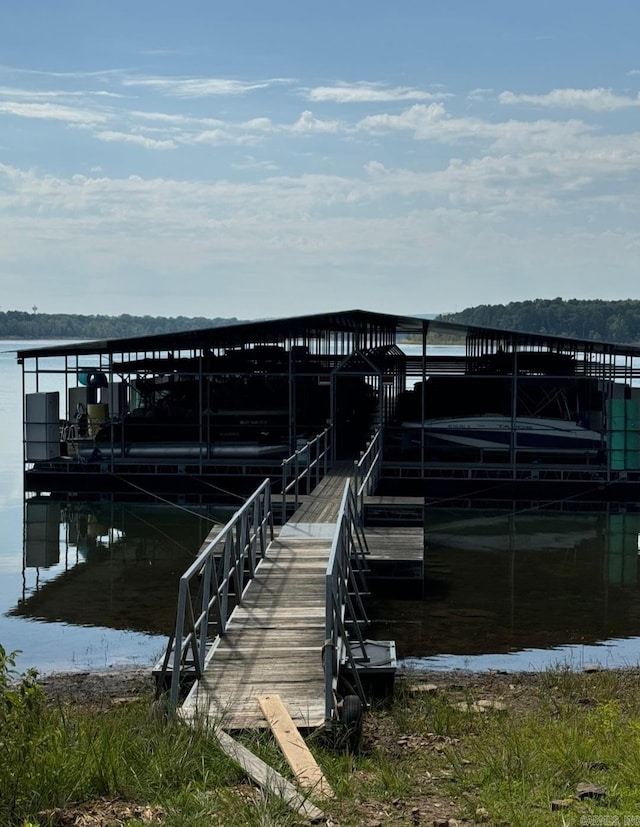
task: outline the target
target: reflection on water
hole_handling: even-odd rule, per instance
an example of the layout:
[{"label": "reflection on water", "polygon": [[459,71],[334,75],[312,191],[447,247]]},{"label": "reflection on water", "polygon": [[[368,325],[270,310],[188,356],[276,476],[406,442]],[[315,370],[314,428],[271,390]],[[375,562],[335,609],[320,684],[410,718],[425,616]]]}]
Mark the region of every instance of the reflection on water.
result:
[{"label": "reflection on water", "polygon": [[[227,520],[230,512],[206,506],[185,510],[177,506],[118,502],[108,498],[95,503],[37,497],[25,501],[24,526],[24,546],[21,592],[5,616],[23,624],[19,632],[21,648],[28,659],[26,664],[43,670],[79,667],[96,668],[127,662],[151,663],[158,656],[174,626],[178,579],[193,560],[213,523]],[[56,641],[55,648],[31,646],[35,636],[24,628],[25,621],[44,629],[43,623],[61,633],[53,636],[46,630],[41,636]],[[89,631],[91,643],[85,643]]]},{"label": "reflection on water", "polygon": [[638,535],[640,531],[640,514],[629,511],[622,513],[566,513],[521,509],[516,505],[508,511],[426,509],[426,580],[424,601],[377,601],[373,615],[385,619],[376,625],[374,636],[396,638],[399,654],[408,665],[427,668],[488,668],[529,669],[568,663],[577,667],[588,661],[610,666],[636,664],[640,659],[640,591],[638,587]]},{"label": "reflection on water", "polygon": [[[528,669],[565,664],[578,667],[596,661],[606,666],[635,665],[640,659],[640,590],[638,586],[638,544],[640,513],[630,510],[621,513],[540,511],[516,504],[510,510],[448,509],[429,508],[426,512],[425,599],[412,601],[377,599],[370,615],[378,619],[370,636],[395,639],[403,663],[419,668]],[[39,497],[26,501],[21,591],[4,617],[30,626],[19,633],[29,664],[42,668],[94,668],[132,662],[150,664],[157,658],[173,628],[178,580],[195,556],[213,521],[226,521],[231,514],[209,506],[186,510],[173,506],[118,502],[108,497],[95,503]],[[54,647],[41,645],[46,638],[56,642]]]}]

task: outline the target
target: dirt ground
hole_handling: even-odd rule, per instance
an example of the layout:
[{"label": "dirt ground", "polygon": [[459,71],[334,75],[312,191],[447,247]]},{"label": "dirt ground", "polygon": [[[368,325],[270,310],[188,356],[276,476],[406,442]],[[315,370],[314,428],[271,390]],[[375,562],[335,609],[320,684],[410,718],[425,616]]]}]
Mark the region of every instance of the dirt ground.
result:
[{"label": "dirt ground", "polygon": [[38,682],[47,698],[52,701],[94,707],[107,705],[139,696],[152,694],[155,690],[155,682],[150,668],[128,668],[96,671],[59,673],[38,676]]}]

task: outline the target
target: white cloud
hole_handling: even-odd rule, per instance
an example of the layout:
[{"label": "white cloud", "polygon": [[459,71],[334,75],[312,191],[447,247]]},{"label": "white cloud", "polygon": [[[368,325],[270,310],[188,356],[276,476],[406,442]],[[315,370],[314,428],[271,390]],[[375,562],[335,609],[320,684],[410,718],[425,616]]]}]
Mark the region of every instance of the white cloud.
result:
[{"label": "white cloud", "polygon": [[75,71],[59,72],[44,70],[37,70],[5,65],[0,65],[0,71],[7,72],[13,74],[20,74],[30,76],[37,76],[49,78],[66,79],[76,80],[89,78],[96,79],[108,79],[122,74],[123,70],[118,68],[90,71]]},{"label": "white cloud", "polygon": [[259,160],[252,156],[246,156],[242,162],[236,162],[232,164],[232,168],[243,170],[253,170],[251,169],[270,171],[278,171],[278,165],[273,162],[264,160]]},{"label": "white cloud", "polygon": [[531,122],[511,120],[502,122],[493,122],[475,117],[453,118],[441,103],[433,103],[428,106],[416,104],[396,115],[384,114],[369,116],[359,121],[355,127],[360,131],[381,135],[390,132],[408,132],[416,140],[430,140],[445,144],[457,144],[463,141],[480,141],[493,150],[516,152],[525,152],[543,149],[555,150],[558,146],[571,145],[576,148],[580,139],[594,131],[594,127],[577,120],[564,121],[540,120]]},{"label": "white cloud", "polygon": [[311,111],[305,110],[300,116],[297,121],[285,128],[290,132],[299,134],[328,133],[338,133],[342,128],[340,122],[333,120],[322,120],[315,117]]},{"label": "white cloud", "polygon": [[178,146],[173,140],[160,140],[154,139],[138,134],[125,133],[116,131],[102,131],[96,133],[95,137],[99,140],[107,142],[113,142],[126,143],[140,146],[146,149],[161,150],[169,150],[174,149]]},{"label": "white cloud", "polygon": [[84,94],[80,92],[67,92],[60,90],[51,90],[47,91],[39,90],[28,90],[19,88],[2,86],[0,89],[0,95],[14,99],[29,100],[55,99],[61,97],[78,97]]},{"label": "white cloud", "polygon": [[490,88],[479,88],[471,90],[467,95],[467,99],[482,102],[487,100],[494,90]]},{"label": "white cloud", "polygon": [[439,123],[448,116],[444,106],[440,103],[433,103],[428,106],[417,104],[397,115],[383,114],[367,116],[357,123],[357,129],[368,132],[408,131],[413,132],[415,137],[423,137],[432,131],[433,125]]},{"label": "white cloud", "polygon": [[[111,222],[113,213],[132,226],[125,231],[134,233],[142,218],[152,217],[157,227],[181,227],[191,235],[207,231],[212,220],[244,225],[251,215],[259,222],[289,221],[302,214],[326,222],[328,209],[345,218],[354,205],[384,205],[391,215],[419,207],[433,209],[450,204],[461,210],[482,210],[489,216],[527,214],[530,221],[543,220],[572,201],[582,209],[598,203],[616,181],[617,198],[630,216],[640,205],[633,177],[640,175],[640,135],[613,136],[568,129],[563,136],[564,123],[494,124],[488,133],[495,140],[500,128],[531,127],[531,131],[499,137],[506,148],[470,158],[453,159],[429,171],[421,167],[401,169],[373,160],[362,165],[363,172],[348,176],[307,174],[274,176],[250,183],[219,180],[213,182],[160,179],[89,177],[57,178],[0,166],[4,183],[0,188],[0,211],[5,215],[39,207],[39,222],[50,208],[53,215],[72,213],[84,223]],[[107,131],[96,133],[97,139],[129,143],[148,149],[171,149],[187,138],[159,140],[142,135]],[[220,130],[189,137],[189,141],[209,144],[241,143],[244,136]],[[274,163],[251,156],[236,167],[274,170]],[[614,201],[607,205],[609,220],[623,208]],[[288,234],[283,225],[277,232]],[[519,151],[508,151],[518,144]],[[250,133],[244,140],[255,139]]]},{"label": "white cloud", "polygon": [[102,90],[89,90],[84,93],[88,96],[104,97],[108,98],[117,99],[126,99],[127,96],[120,94],[108,91]]},{"label": "white cloud", "polygon": [[435,100],[448,96],[441,92],[433,93],[409,87],[391,87],[381,83],[377,83],[361,81],[356,83],[339,83],[333,86],[320,86],[305,90],[301,92],[309,101],[318,102],[359,103],[384,102],[416,100]]},{"label": "white cloud", "polygon": [[[24,274],[32,261],[31,288],[47,290],[37,273],[58,273],[56,301],[70,303],[80,275],[89,271],[104,312],[117,312],[128,295],[127,309],[160,314],[170,300],[173,312],[198,313],[188,296],[210,297],[216,313],[259,315],[269,314],[294,276],[304,285],[321,271],[327,286],[342,287],[349,303],[359,294],[357,273],[367,273],[368,302],[389,308],[389,274],[406,290],[430,290],[430,272],[439,274],[434,289],[446,279],[451,291],[464,290],[470,304],[488,300],[501,289],[496,275],[517,272],[522,280],[539,275],[551,287],[564,271],[582,272],[584,284],[608,262],[615,262],[616,274],[636,260],[640,237],[635,220],[640,204],[640,194],[632,187],[625,190],[631,230],[615,226],[622,220],[617,199],[600,206],[597,191],[587,196],[570,188],[578,180],[611,179],[611,173],[640,161],[631,151],[637,136],[629,136],[629,141],[608,147],[605,140],[587,156],[543,153],[526,157],[487,157],[454,161],[431,173],[392,167],[373,160],[350,176],[324,175],[278,175],[247,183],[131,177],[56,177],[0,165],[0,215],[5,260],[19,262]],[[556,228],[555,221],[574,215],[575,223]],[[477,299],[469,272],[481,281]],[[92,301],[90,284],[81,302]],[[5,290],[3,303],[15,301]],[[590,223],[581,219],[588,214],[597,219]],[[336,302],[330,289],[325,301]],[[545,221],[552,224],[551,233],[544,230]],[[268,291],[255,295],[268,282]]]},{"label": "white cloud", "polygon": [[0,112],[18,117],[35,119],[64,121],[77,124],[92,124],[105,122],[108,118],[105,114],[90,110],[45,103],[24,103],[12,101],[8,102],[0,102]]},{"label": "white cloud", "polygon": [[510,105],[530,104],[537,106],[555,108],[580,108],[595,112],[609,112],[636,106],[640,106],[640,94],[635,97],[615,94],[611,89],[600,88],[584,89],[564,88],[566,89],[557,89],[545,94],[518,94],[508,91],[504,91],[497,96],[501,104]]},{"label": "white cloud", "polygon": [[273,132],[277,130],[271,119],[264,117],[257,117],[239,124],[239,128],[250,131],[265,132]]},{"label": "white cloud", "polygon": [[79,98],[100,97],[115,99],[125,99],[124,95],[104,90],[90,90],[82,91],[60,90],[31,90],[12,87],[0,86],[0,96],[22,101],[43,100],[68,99],[72,101]]},{"label": "white cloud", "polygon": [[180,142],[184,144],[204,144],[213,146],[232,145],[250,145],[259,141],[261,137],[248,134],[238,134],[226,128],[217,128],[205,130],[194,134],[182,134],[179,138]]},{"label": "white cloud", "polygon": [[[538,254],[532,241],[548,246],[560,237],[584,242],[557,259],[569,268],[598,261],[598,245],[637,273],[640,201],[640,131],[620,117],[606,120],[596,114],[638,104],[636,98],[602,90],[556,90],[548,95],[519,96],[521,105],[546,105],[545,111],[517,119],[513,110],[496,107],[496,99],[515,106],[516,94],[476,88],[460,99],[407,87],[365,83],[309,87],[317,103],[302,111],[302,98],[274,94],[267,80],[255,84],[203,78],[136,77],[113,75],[102,100],[78,89],[98,82],[42,82],[43,89],[0,88],[0,113],[41,120],[19,126],[45,136],[47,145],[67,148],[66,155],[44,156],[34,171],[0,166],[0,226],[3,260],[17,263],[16,284],[28,276],[37,285],[40,272],[56,273],[72,295],[72,278],[91,271],[94,283],[111,285],[114,306],[135,289],[150,296],[146,278],[166,276],[158,302],[188,283],[190,295],[204,295],[213,273],[237,301],[256,290],[253,273],[267,274],[269,286],[298,272],[304,284],[319,272],[338,285],[359,271],[381,281],[380,301],[393,273],[418,274],[414,287],[422,287],[425,269],[433,268],[454,284],[457,273],[477,274],[476,262],[520,273],[534,272],[527,260],[517,269],[519,255],[549,269],[555,258]],[[364,111],[342,108],[337,118],[319,116],[321,102],[359,104]],[[570,101],[595,114],[582,120],[557,110]],[[134,89],[135,103],[117,101],[115,93]],[[63,142],[73,126],[73,152],[82,147],[76,158]],[[161,168],[164,178],[127,174]],[[226,96],[224,101],[196,100],[207,95]],[[143,160],[141,150],[166,153]],[[112,163],[127,173],[114,178]],[[342,153],[340,143],[349,141],[348,153]]]},{"label": "white cloud", "polygon": [[191,126],[213,128],[225,126],[225,122],[219,119],[209,118],[199,118],[182,114],[173,114],[153,111],[131,110],[128,114],[133,118],[148,121],[165,123],[174,126],[180,126],[189,127]]},{"label": "white cloud", "polygon": [[122,79],[123,85],[129,87],[144,87],[152,89],[169,96],[184,98],[195,98],[213,96],[228,96],[243,95],[258,90],[267,88],[273,81],[264,81],[251,83],[238,80],[222,78],[185,78],[129,76]]}]

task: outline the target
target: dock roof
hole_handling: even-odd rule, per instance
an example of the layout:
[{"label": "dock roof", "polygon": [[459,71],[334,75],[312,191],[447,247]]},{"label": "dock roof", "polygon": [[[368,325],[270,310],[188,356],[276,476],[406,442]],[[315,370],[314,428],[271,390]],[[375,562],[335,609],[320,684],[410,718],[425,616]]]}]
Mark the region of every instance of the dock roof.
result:
[{"label": "dock roof", "polygon": [[139,336],[46,345],[17,351],[17,359],[63,355],[104,354],[140,351],[184,350],[203,347],[237,347],[247,344],[265,344],[303,337],[320,337],[328,333],[366,333],[370,331],[385,331],[399,336],[418,335],[433,333],[445,336],[471,337],[497,341],[519,347],[542,347],[561,350],[571,349],[614,355],[640,356],[640,346],[620,344],[539,333],[469,325],[422,317],[387,314],[354,309],[350,310],[283,318],[236,322],[194,330]]}]

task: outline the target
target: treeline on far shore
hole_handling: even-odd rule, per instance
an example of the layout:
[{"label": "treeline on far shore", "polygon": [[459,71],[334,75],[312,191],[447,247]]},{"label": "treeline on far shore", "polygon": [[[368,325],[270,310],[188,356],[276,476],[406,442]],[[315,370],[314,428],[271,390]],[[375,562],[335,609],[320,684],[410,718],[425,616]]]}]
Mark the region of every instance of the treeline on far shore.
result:
[{"label": "treeline on far shore", "polygon": [[482,305],[468,308],[459,312],[437,316],[439,320],[456,322],[464,324],[562,336],[583,339],[629,344],[640,343],[640,300],[627,299],[614,301],[600,300],[587,300],[554,298],[516,302],[500,305]]},{"label": "treeline on far shore", "polygon": [[0,311],[0,338],[39,339],[105,339],[169,333],[187,330],[192,330],[238,322],[237,318],[169,317],[135,316],[127,314],[117,316],[95,315],[31,313],[22,311]]},{"label": "treeline on far shore", "polygon": [[[628,344],[640,343],[640,300],[627,299],[615,301],[569,299],[556,298],[516,302],[500,305],[479,305],[455,313],[438,315],[436,319],[470,325]],[[105,339],[169,333],[186,330],[193,330],[238,322],[238,318],[171,317],[136,316],[125,314],[119,316],[39,313],[15,310],[0,312],[0,338],[37,339],[57,338],[78,339]],[[438,334],[443,341],[447,339],[446,335]]]}]

